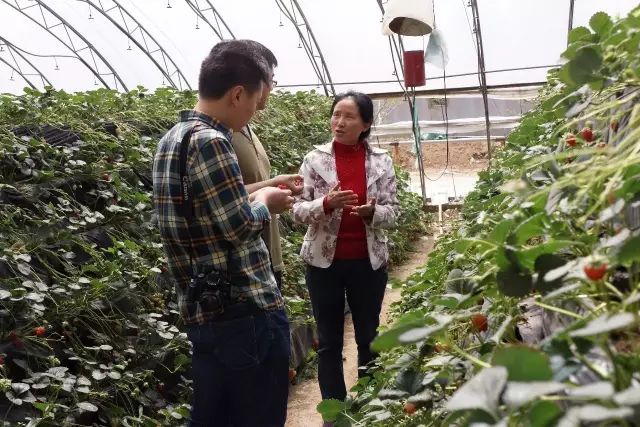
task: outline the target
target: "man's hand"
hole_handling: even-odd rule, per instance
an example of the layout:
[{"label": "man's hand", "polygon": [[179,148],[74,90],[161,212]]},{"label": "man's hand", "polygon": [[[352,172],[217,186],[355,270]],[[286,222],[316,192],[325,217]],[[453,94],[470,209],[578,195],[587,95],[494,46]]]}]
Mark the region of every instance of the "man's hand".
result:
[{"label": "man's hand", "polygon": [[293,174],[289,175],[279,175],[273,178],[277,187],[281,189],[286,189],[291,190],[293,196],[301,194],[303,190],[303,186],[304,182],[302,176],[297,174]]},{"label": "man's hand", "polygon": [[292,191],[287,189],[285,190],[273,187],[265,187],[251,194],[253,200],[264,203],[272,214],[279,214],[291,209],[295,199],[292,196]]},{"label": "man's hand", "polygon": [[347,190],[343,191],[340,190],[340,183],[338,182],[329,192],[325,197],[326,203],[326,207],[330,209],[337,209],[346,208],[357,203],[358,201],[358,195],[351,190]]},{"label": "man's hand", "polygon": [[350,214],[354,216],[358,216],[364,219],[364,220],[368,220],[372,219],[375,212],[376,198],[370,199],[368,204],[357,206],[346,206],[352,210]]}]

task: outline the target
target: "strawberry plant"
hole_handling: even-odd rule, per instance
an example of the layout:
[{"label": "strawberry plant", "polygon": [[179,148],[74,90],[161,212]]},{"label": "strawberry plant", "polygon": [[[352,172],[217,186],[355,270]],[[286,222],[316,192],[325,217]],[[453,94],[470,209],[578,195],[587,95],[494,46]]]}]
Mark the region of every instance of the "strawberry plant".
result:
[{"label": "strawberry plant", "polygon": [[[191,389],[189,377],[190,346],[182,329],[151,202],[151,165],[158,139],[175,123],[178,110],[191,108],[197,100],[194,92],[159,89],[152,93],[140,88],[124,94],[103,89],[73,94],[49,89],[42,93],[27,88],[21,96],[0,95],[0,316],[0,412],[10,425],[119,425],[128,426],[183,425],[188,414]],[[271,107],[258,118],[256,128],[278,172],[299,164],[312,143],[329,139],[327,110],[330,100],[316,94],[274,94]],[[282,216],[283,242],[286,267],[284,294],[292,324],[311,320],[303,266],[297,257],[304,231]],[[415,213],[405,219],[404,227],[413,229],[422,218]],[[294,128],[282,128],[293,117]]]},{"label": "strawberry plant", "polygon": [[[458,226],[439,240],[426,265],[404,284],[402,299],[394,308],[395,322],[375,339],[371,348],[381,353],[371,377],[362,379],[352,390],[355,394],[336,413],[329,403],[318,408],[338,426],[354,425],[433,426],[561,426],[640,425],[637,408],[640,403],[640,338],[637,319],[640,312],[640,241],[640,78],[640,7],[616,22],[604,13],[594,14],[588,26],[572,30],[563,67],[548,74],[548,84],[542,89],[537,108],[526,114],[496,155],[491,169],[482,173],[474,191],[466,198]],[[579,134],[579,144],[567,139],[569,134]],[[405,411],[408,403],[419,410]]]}]

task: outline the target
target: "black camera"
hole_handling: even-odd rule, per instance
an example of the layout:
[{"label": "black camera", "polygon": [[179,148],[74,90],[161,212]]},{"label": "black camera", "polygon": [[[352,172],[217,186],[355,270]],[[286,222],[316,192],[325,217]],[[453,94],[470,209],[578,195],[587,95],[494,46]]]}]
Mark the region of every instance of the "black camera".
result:
[{"label": "black camera", "polygon": [[197,274],[189,283],[187,291],[187,300],[188,304],[199,304],[203,311],[219,315],[225,312],[225,306],[229,305],[230,299],[230,283],[220,272],[216,271],[207,274],[203,273]]}]

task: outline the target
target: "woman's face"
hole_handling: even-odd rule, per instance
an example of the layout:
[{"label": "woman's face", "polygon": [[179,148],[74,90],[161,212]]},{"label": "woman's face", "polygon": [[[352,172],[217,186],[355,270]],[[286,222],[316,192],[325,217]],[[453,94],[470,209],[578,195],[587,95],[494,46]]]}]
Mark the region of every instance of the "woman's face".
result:
[{"label": "woman's face", "polygon": [[345,98],[338,102],[335,107],[331,119],[331,130],[335,141],[344,144],[356,144],[359,140],[360,134],[370,128],[370,124],[363,121],[359,112],[358,106],[352,98]]}]

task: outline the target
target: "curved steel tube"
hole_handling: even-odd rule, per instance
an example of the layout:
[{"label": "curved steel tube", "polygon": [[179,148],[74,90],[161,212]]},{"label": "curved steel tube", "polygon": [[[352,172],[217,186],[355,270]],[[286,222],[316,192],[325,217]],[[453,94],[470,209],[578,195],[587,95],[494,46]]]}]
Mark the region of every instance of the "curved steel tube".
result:
[{"label": "curved steel tube", "polygon": [[[117,72],[95,47],[77,30],[58,14],[41,0],[34,0],[39,8],[41,13],[44,24],[40,22],[25,11],[28,8],[36,6],[32,5],[25,7],[20,7],[17,1],[14,4],[8,0],[0,0],[23,15],[42,28],[55,38],[72,52],[73,52],[76,58],[83,63],[106,88],[111,89],[110,85],[103,79],[103,75],[99,72],[94,55],[98,57],[111,72],[109,74],[114,76],[115,82],[120,84],[125,91],[128,90],[126,85]],[[63,25],[69,39],[69,44],[50,30],[55,26],[50,26],[46,22],[44,15],[43,8],[60,21],[56,26]],[[68,32],[72,32],[86,44],[86,48],[78,49],[75,48]],[[79,55],[79,51],[89,48],[95,67],[94,69],[86,60]]]},{"label": "curved steel tube", "polygon": [[0,62],[4,63],[5,64],[15,72],[33,89],[37,90],[36,86],[18,69],[4,59],[0,57]]},{"label": "curved steel tube", "polygon": [[[0,36],[0,40],[6,45],[9,51],[16,54],[32,68],[36,71],[43,82],[43,85],[54,86],[43,73],[24,55],[22,54],[21,49],[17,49],[13,44],[6,39]],[[15,57],[14,60],[15,62]]]},{"label": "curved steel tube", "polygon": [[[213,31],[220,40],[224,40],[225,38],[219,25],[218,20],[220,20],[224,26],[231,37],[232,40],[236,38],[234,34],[222,16],[213,5],[210,0],[205,0],[209,7],[203,9],[198,5],[198,0],[185,0],[185,1],[199,18],[203,20]],[[208,11],[210,9],[218,25],[217,29],[205,15],[204,12]]]},{"label": "curved steel tube", "polygon": [[[93,0],[76,0],[86,3],[107,19],[111,23],[140,49],[153,63],[160,71],[173,87],[182,90],[183,81],[187,88],[192,89],[184,75],[175,62],[171,57],[151,34],[142,25],[133,15],[116,0],[112,0],[115,6],[106,10],[101,0],[97,6]],[[107,13],[117,7],[121,14],[125,28]],[[141,32],[144,45],[134,38],[133,34],[138,28]],[[160,52],[164,63],[164,68],[151,54],[156,52]],[[145,36],[149,38],[157,47],[152,53],[148,46],[147,47]],[[136,24],[136,29],[129,31],[125,15]],[[173,80],[172,75],[178,73],[178,85]],[[175,71],[171,72],[168,66],[167,59],[173,67]]]},{"label": "curved steel tube", "polygon": [[[305,23],[299,24],[295,16],[295,10],[291,11],[289,10],[283,0],[276,0],[276,3],[281,11],[294,26],[299,36],[301,42],[311,63],[312,67],[324,89],[325,95],[331,94],[335,95],[335,91],[328,68],[316,39],[299,5],[296,0],[292,0]],[[308,31],[309,41],[299,27],[302,25],[306,26]],[[316,60],[316,56],[314,52],[314,46],[317,51],[320,64]]]}]

